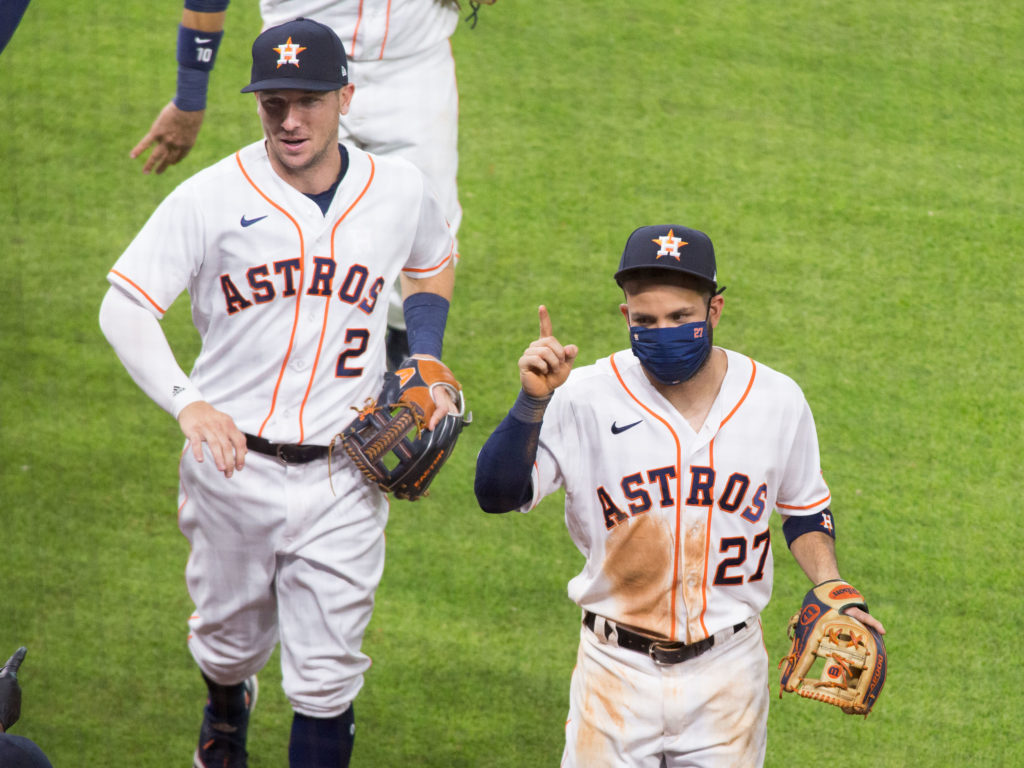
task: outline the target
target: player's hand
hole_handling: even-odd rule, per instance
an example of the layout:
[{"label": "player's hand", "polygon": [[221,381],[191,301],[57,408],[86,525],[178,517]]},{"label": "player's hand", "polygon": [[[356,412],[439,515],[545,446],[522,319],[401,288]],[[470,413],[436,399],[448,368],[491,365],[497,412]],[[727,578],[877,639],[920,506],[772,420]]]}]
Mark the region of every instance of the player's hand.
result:
[{"label": "player's hand", "polygon": [[17,678],[17,673],[27,652],[26,647],[20,647],[8,660],[0,671],[0,732],[5,732],[19,719],[22,694]]},{"label": "player's hand", "polygon": [[881,635],[886,635],[885,627],[875,617],[859,608],[851,607],[846,610],[846,614],[858,620],[862,623],[878,632]]},{"label": "player's hand", "polygon": [[[431,389],[431,395],[436,407],[427,423],[426,430],[433,430],[447,414],[457,415],[460,413],[458,397],[453,390],[446,386],[436,386]],[[439,360],[432,355],[417,354],[412,357],[419,359]]]},{"label": "player's hand", "polygon": [[143,168],[143,173],[148,174],[154,170],[158,175],[168,167],[184,159],[195,144],[206,110],[192,111],[183,111],[177,108],[172,100],[160,113],[148,132],[129,154],[132,159],[139,157],[146,149],[155,144]]},{"label": "player's hand", "polygon": [[434,429],[441,420],[448,414],[458,415],[460,413],[457,402],[457,398],[453,395],[451,390],[446,386],[434,386],[431,396],[436,406],[427,425],[428,430]]},{"label": "player's hand", "polygon": [[540,331],[538,339],[530,344],[518,362],[520,373],[521,386],[526,393],[534,397],[546,397],[565,381],[571,370],[578,352],[578,347],[572,344],[563,346],[553,335],[551,321],[547,308],[542,304],[538,309]]},{"label": "player's hand", "polygon": [[242,470],[247,449],[245,435],[239,430],[230,416],[213,408],[208,402],[198,401],[188,405],[179,413],[178,420],[182,431],[188,440],[195,460],[199,462],[204,461],[202,446],[204,442],[208,445],[211,454],[219,471],[223,472],[226,478],[230,478],[235,470]]}]

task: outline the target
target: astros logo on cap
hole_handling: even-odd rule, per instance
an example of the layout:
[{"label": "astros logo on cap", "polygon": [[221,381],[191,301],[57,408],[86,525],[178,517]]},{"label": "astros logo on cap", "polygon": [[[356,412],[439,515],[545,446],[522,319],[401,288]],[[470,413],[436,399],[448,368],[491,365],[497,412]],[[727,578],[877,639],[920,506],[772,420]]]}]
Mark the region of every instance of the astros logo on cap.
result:
[{"label": "astros logo on cap", "polygon": [[286,64],[292,64],[299,68],[298,54],[307,49],[307,48],[297,44],[293,44],[290,35],[286,43],[272,49],[280,54],[277,63],[277,69]]},{"label": "astros logo on cap", "polygon": [[670,255],[678,260],[680,259],[679,248],[688,244],[687,242],[675,237],[672,229],[670,229],[668,234],[663,237],[652,239],[652,242],[659,244],[662,248],[656,252],[658,257]]}]

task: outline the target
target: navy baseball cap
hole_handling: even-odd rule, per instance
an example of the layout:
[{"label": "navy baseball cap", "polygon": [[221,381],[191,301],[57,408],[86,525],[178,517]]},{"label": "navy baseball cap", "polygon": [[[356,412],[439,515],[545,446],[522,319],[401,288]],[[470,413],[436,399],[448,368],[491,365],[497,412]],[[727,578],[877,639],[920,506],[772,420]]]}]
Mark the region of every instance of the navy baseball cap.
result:
[{"label": "navy baseball cap", "polygon": [[614,277],[620,287],[631,277],[654,271],[663,270],[690,275],[708,282],[713,292],[717,292],[717,273],[714,249],[710,239],[704,232],[678,225],[652,225],[638,228],[629,236],[619,264],[619,268]]},{"label": "navy baseball cap", "polygon": [[310,19],[300,18],[265,30],[255,40],[252,47],[251,83],[240,91],[244,93],[274,89],[288,89],[318,91],[338,90],[348,83],[347,62],[344,47],[339,37],[330,27]]}]

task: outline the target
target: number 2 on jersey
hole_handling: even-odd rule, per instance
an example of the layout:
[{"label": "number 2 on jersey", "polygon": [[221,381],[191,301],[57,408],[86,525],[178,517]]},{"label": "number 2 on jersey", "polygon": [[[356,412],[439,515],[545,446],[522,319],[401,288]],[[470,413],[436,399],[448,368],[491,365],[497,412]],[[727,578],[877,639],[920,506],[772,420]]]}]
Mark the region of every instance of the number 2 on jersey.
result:
[{"label": "number 2 on jersey", "polygon": [[351,344],[355,341],[355,345],[348,348],[339,355],[336,368],[336,376],[340,378],[347,377],[356,377],[362,375],[363,367],[349,367],[350,359],[360,357],[366,350],[368,345],[369,333],[368,329],[347,329],[345,335],[345,344]]}]

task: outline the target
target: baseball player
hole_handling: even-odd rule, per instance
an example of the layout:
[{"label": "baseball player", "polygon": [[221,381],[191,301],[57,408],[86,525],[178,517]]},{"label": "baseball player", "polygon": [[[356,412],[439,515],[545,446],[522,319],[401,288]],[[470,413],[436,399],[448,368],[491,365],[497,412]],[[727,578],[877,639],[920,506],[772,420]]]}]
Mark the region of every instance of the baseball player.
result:
[{"label": "baseball player", "polygon": [[[768,707],[768,663],[758,616],[770,597],[773,566],[768,520],[773,508],[784,516],[783,532],[794,557],[814,584],[838,576],[829,490],[822,478],[813,418],[799,387],[787,377],[739,353],[711,345],[723,308],[712,243],[704,233],[676,225],[640,227],[629,236],[615,279],[626,295],[622,307],[632,347],[573,371],[578,347],[557,341],[547,309],[540,306],[540,335],[518,361],[522,390],[511,411],[487,441],[478,458],[475,493],[485,512],[528,511],[554,490],[565,489],[566,525],[587,563],[567,588],[583,615],[577,664],[572,679],[563,766],[593,768],[608,766],[754,766],[764,761]],[[881,625],[862,610],[856,616],[882,631]]]},{"label": "baseball player", "polygon": [[[193,764],[198,768],[245,767],[248,714],[255,699],[254,678],[280,639],[283,686],[294,711],[289,751],[290,765],[305,768],[348,765],[354,733],[353,703],[370,660],[359,650],[383,567],[388,498],[357,471],[342,451],[328,451],[333,438],[379,390],[384,372],[386,307],[393,283],[402,276],[413,353],[439,359],[453,281],[453,239],[438,201],[422,173],[407,161],[370,154],[337,139],[338,114],[346,115],[353,96],[342,42],[328,26],[302,18],[263,31],[252,45],[252,79],[242,92],[254,92],[265,137],[188,179],[167,197],[114,265],[100,315],[101,328],[135,381],[155,402],[176,417],[187,440],[180,462],[179,526],[191,545],[185,577],[197,610],[190,619],[189,645],[210,692]],[[185,288],[203,346],[189,376],[179,368],[157,321]],[[438,387],[431,427],[454,408],[448,392]]]},{"label": "baseball player", "polygon": [[[462,217],[457,191],[458,97],[454,61],[449,40],[459,21],[458,0],[260,0],[264,28],[304,15],[332,27],[347,47],[351,80],[361,91],[348,113],[339,118],[339,137],[369,152],[406,158],[423,171],[436,189],[453,234],[457,233]],[[176,48],[179,65],[176,97],[165,106],[144,138],[131,151],[132,159],[154,146],[142,170],[159,173],[186,156],[195,142],[204,117],[208,81],[223,34],[225,13],[230,0],[186,0]],[[392,369],[409,351],[401,304],[395,300],[389,307],[389,362]]]}]

